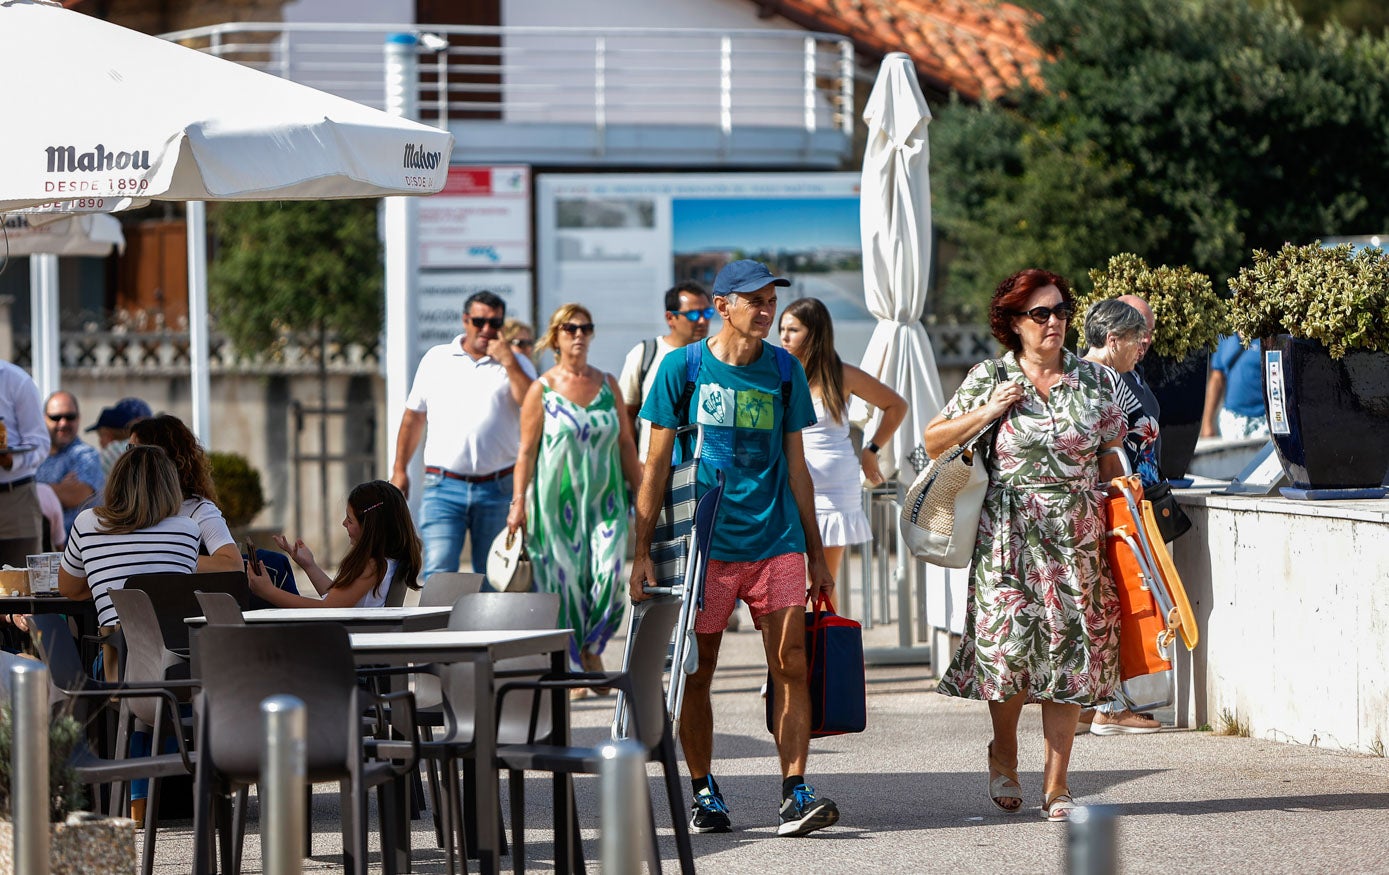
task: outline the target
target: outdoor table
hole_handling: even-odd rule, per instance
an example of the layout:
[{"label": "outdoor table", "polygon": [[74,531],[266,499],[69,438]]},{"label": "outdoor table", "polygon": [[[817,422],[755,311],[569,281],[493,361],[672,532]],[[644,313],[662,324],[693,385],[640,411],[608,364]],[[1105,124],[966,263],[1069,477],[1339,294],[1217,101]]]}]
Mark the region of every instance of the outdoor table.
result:
[{"label": "outdoor table", "polygon": [[[475,676],[475,700],[474,741],[478,765],[472,803],[478,831],[478,856],[480,871],[486,875],[499,871],[500,825],[497,812],[498,778],[494,763],[496,754],[495,720],[487,717],[495,714],[494,664],[499,660],[549,653],[553,671],[560,674],[567,669],[567,652],[571,637],[570,630],[472,631],[434,631],[391,633],[351,633],[351,646],[358,664],[471,663]],[[568,793],[555,792],[554,825],[564,838],[557,843],[555,872],[568,872],[573,837],[568,834],[572,823]],[[551,695],[553,725],[561,744],[568,741],[568,695],[562,690]],[[408,836],[401,835],[395,843],[398,855],[395,871],[409,871]],[[393,828],[400,828],[398,818],[392,818]]]},{"label": "outdoor table", "polygon": [[[279,623],[330,622],[342,624],[352,631],[379,631],[410,632],[445,628],[452,608],[448,606],[424,607],[413,607],[345,608],[271,608],[245,611],[242,616],[247,624]],[[196,628],[207,624],[205,616],[188,617],[185,622]]]}]

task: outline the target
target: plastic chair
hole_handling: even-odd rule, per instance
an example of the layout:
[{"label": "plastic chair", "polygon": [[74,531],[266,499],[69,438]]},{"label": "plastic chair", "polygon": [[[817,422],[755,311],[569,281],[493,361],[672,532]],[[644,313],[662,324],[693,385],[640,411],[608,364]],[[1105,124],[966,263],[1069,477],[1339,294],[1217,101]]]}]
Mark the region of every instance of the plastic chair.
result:
[{"label": "plastic chair", "polygon": [[237,602],[234,596],[225,592],[205,592],[197,589],[194,594],[202,614],[206,618],[208,625],[245,625],[242,608]]},{"label": "plastic chair", "polygon": [[124,589],[141,590],[149,594],[168,650],[186,653],[189,647],[189,628],[185,622],[186,618],[203,614],[194,592],[229,592],[244,610],[248,608],[250,596],[249,585],[244,571],[229,571],[188,574],[170,573],[142,574],[129,576],[124,585]]},{"label": "plastic chair", "polygon": [[[682,873],[694,873],[694,864],[671,726],[665,703],[664,666],[667,646],[681,612],[680,602],[666,601],[652,606],[632,633],[636,639],[630,646],[630,668],[626,672],[577,674],[559,678],[508,682],[499,689],[499,728],[512,706],[505,699],[515,690],[529,691],[531,697],[541,690],[614,687],[623,694],[631,735],[647,749],[649,760],[661,762],[669,802]],[[520,838],[524,833],[524,781],[517,778],[525,771],[549,771],[557,775],[598,774],[601,764],[598,748],[565,746],[535,742],[502,744],[498,747],[498,764],[512,771],[510,790],[514,839],[512,853],[516,871],[523,871],[524,851]],[[652,836],[652,852],[656,849],[654,816],[649,823]],[[650,870],[660,872],[659,859],[650,860]],[[571,791],[570,809],[574,810]]]},{"label": "plastic chair", "polygon": [[[290,694],[305,702],[308,724],[305,748],[307,782],[339,781],[342,795],[344,870],[360,874],[367,871],[367,789],[376,786],[382,803],[382,786],[414,770],[414,749],[399,764],[365,759],[361,716],[369,705],[385,702],[411,710],[409,692],[377,697],[358,686],[349,637],[342,625],[313,623],[258,627],[210,625],[200,631],[198,641],[204,677],[197,701],[197,767],[195,781],[195,872],[213,872],[212,842],[217,822],[222,823],[221,859],[230,872],[238,870],[242,822],[232,822],[228,795],[259,780],[263,737],[260,703],[271,695]],[[408,831],[381,817],[383,855],[392,854],[396,835],[408,842]]]},{"label": "plastic chair", "polygon": [[[128,804],[128,779],[149,778],[149,788],[145,818],[145,842],[141,869],[147,875],[153,871],[153,855],[157,830],[161,778],[192,773],[186,743],[192,727],[180,717],[179,703],[188,701],[197,682],[189,680],[187,658],[164,647],[164,638],[149,595],[141,590],[110,590],[109,595],[119,617],[126,648],[123,672],[119,688],[130,693],[119,697],[120,702],[115,749],[125,755],[117,759],[100,759],[89,753],[78,764],[79,773],[90,783],[124,782],[111,788],[110,811],[124,811]],[[153,756],[129,756],[130,736],[139,725],[150,731]],[[175,736],[178,754],[159,754],[165,728]]]},{"label": "plastic chair", "polygon": [[[473,831],[471,820],[465,825],[457,802],[463,789],[458,782],[459,761],[465,762],[465,783],[471,799],[471,761],[474,727],[474,674],[470,664],[458,663],[383,670],[372,674],[414,674],[418,690],[427,681],[442,692],[439,724],[444,730],[439,738],[428,737],[419,743],[419,757],[429,763],[430,797],[436,814],[450,873],[454,871],[454,846],[465,852]],[[560,605],[558,594],[480,592],[461,595],[454,603],[447,629],[454,631],[556,629]],[[505,711],[498,730],[498,743],[550,737],[551,729],[548,711],[532,726],[530,700],[518,695]],[[549,669],[548,659],[542,656],[500,661],[494,667],[498,677],[519,675],[537,679]],[[435,575],[425,589],[427,595],[441,575]],[[440,763],[440,773],[436,775],[433,763]]]}]

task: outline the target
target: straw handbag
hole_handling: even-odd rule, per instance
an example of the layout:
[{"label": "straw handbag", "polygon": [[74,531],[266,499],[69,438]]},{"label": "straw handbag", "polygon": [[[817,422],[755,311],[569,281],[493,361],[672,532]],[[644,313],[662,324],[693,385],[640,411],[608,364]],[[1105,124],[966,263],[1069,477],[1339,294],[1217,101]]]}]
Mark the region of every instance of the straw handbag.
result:
[{"label": "straw handbag", "polygon": [[[948,568],[966,568],[971,562],[984,500],[989,480],[987,458],[997,424],[996,419],[963,444],[948,449],[930,462],[908,489],[901,511],[900,528],[904,543],[911,554],[922,561]],[[1001,362],[994,360],[996,383],[1006,380]]]}]

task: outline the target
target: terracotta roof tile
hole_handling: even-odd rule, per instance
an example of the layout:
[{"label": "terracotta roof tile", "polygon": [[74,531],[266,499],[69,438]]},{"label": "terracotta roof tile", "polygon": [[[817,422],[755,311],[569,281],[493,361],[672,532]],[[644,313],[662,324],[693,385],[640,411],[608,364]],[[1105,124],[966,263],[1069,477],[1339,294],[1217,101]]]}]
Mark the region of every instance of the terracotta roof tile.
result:
[{"label": "terracotta roof tile", "polygon": [[1037,83],[1041,53],[1028,37],[1027,30],[1034,13],[998,0],[755,0],[766,14],[777,14],[807,28],[842,34],[853,39],[860,53],[879,57],[893,51],[904,51],[911,55],[923,80],[941,92],[956,92],[966,99],[997,98],[1025,80]]}]

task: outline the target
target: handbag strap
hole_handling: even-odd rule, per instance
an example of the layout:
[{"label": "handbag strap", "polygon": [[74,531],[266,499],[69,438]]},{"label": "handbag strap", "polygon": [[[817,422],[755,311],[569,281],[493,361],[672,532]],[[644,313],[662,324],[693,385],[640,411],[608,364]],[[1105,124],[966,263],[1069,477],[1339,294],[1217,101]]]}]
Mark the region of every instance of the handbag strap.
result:
[{"label": "handbag strap", "polygon": [[[1003,417],[1002,413],[986,425],[971,439],[967,443],[971,445],[977,445],[975,452],[981,454],[986,461],[991,458],[997,430]],[[991,359],[994,375],[994,387],[1007,381],[1006,370],[1003,359]],[[981,443],[981,438],[988,438]]]}]

